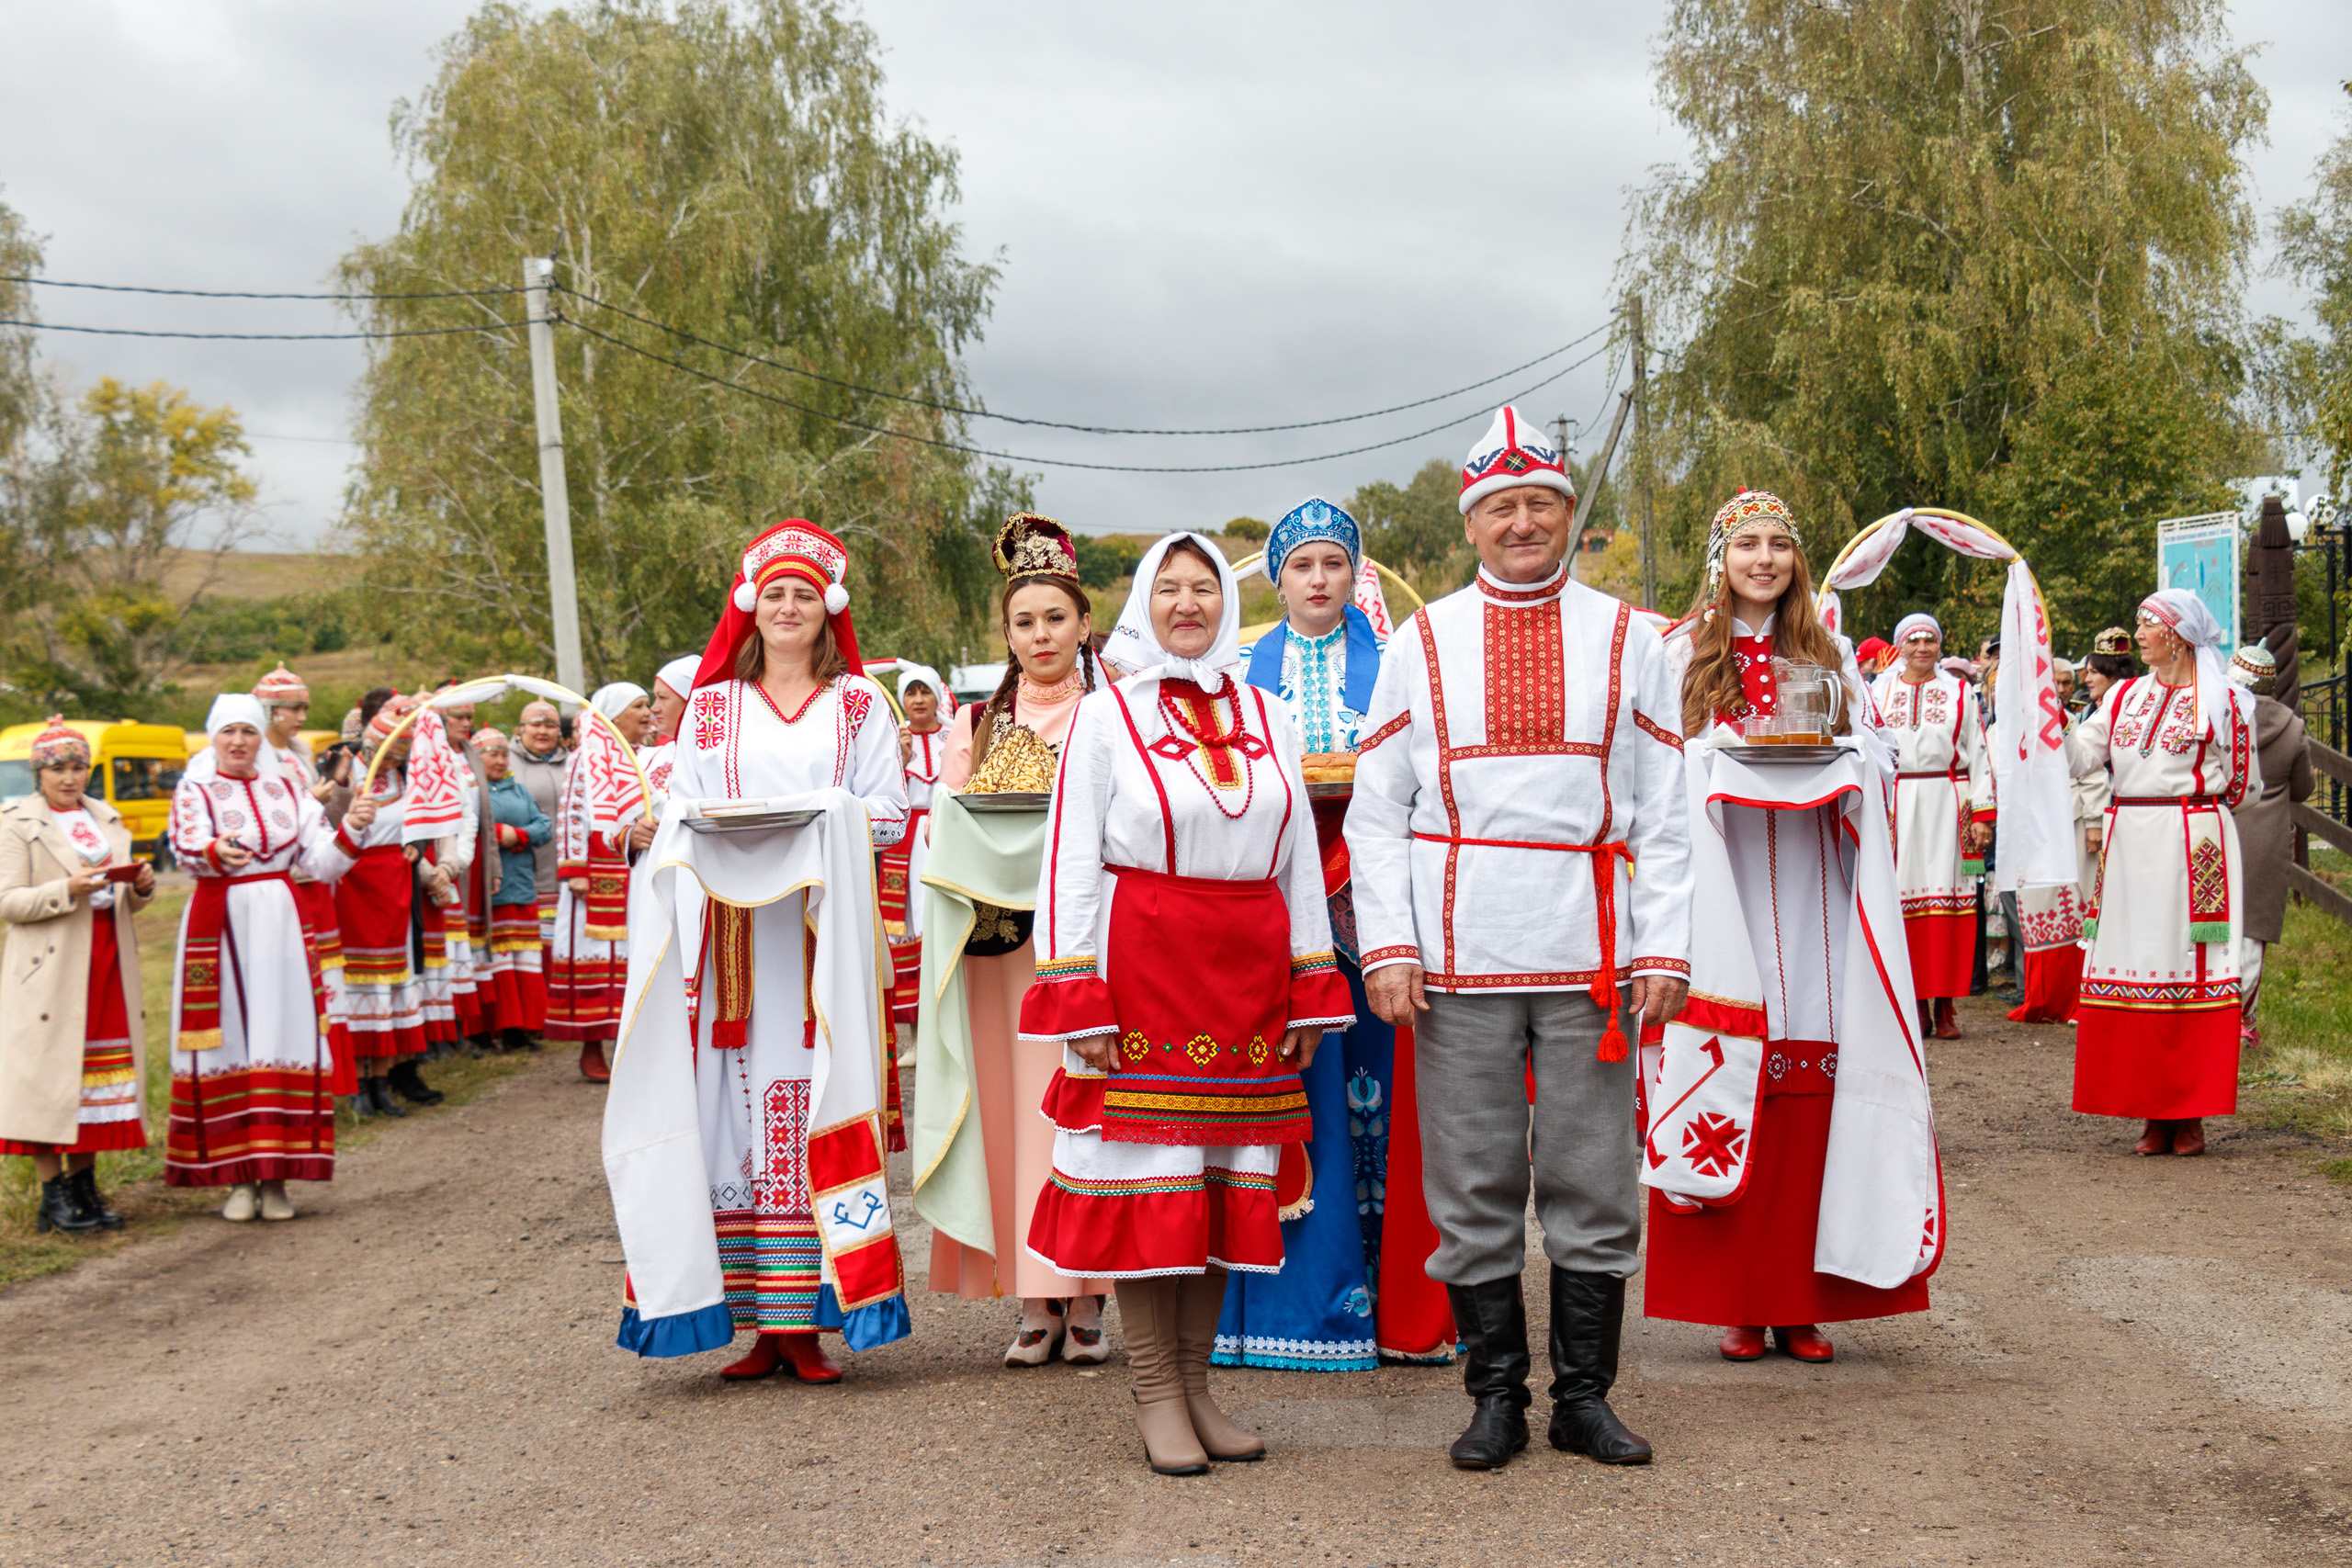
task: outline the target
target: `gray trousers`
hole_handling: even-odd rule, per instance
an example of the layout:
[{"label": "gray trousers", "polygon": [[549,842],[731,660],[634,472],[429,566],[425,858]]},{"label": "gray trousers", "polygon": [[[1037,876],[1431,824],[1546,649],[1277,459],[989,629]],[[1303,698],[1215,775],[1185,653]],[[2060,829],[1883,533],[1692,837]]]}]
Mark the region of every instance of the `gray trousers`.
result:
[{"label": "gray trousers", "polygon": [[[1434,1280],[1465,1286],[1519,1276],[1524,1266],[1524,1217],[1532,1185],[1547,1257],[1566,1270],[1630,1277],[1638,1268],[1641,1208],[1634,1110],[1635,1058],[1603,1063],[1595,1055],[1607,1017],[1582,989],[1467,995],[1428,993],[1429,1011],[1417,1021],[1414,1068],[1428,1208],[1441,1241],[1426,1269]],[[1532,1055],[1536,1086],[1535,1104],[1527,1103],[1524,1074]],[[1620,1021],[1630,1041],[1637,1023],[1630,1010]]]}]

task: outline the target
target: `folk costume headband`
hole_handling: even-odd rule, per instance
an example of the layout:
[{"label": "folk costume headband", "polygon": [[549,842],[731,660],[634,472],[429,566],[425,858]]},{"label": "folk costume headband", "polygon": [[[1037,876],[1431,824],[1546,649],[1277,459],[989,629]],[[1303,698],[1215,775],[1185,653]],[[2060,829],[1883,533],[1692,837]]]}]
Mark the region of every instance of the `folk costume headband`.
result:
[{"label": "folk costume headband", "polygon": [[1080,582],[1076,542],[1067,527],[1051,517],[1024,511],[1008,519],[997,534],[991,555],[999,573],[1006,579],[1035,576],[1051,578],[1075,585]]},{"label": "folk costume headband", "polygon": [[820,590],[836,646],[854,674],[865,674],[855,639],[845,581],[849,555],[838,538],[804,519],[788,519],[763,531],[747,546],[722,613],[700,661],[692,683],[696,689],[732,679],[737,657],[744,643],[758,633],[753,613],[764,586],[781,577],[796,576]]},{"label": "folk costume headband", "polygon": [[2134,651],[2131,632],[2123,627],[2116,626],[2101,630],[2094,639],[2094,654],[2129,656]]},{"label": "folk costume headband", "polygon": [[1924,612],[1917,612],[1904,617],[1895,626],[1893,642],[1898,650],[1916,636],[1932,636],[1940,643],[1943,630],[1936,617]]},{"label": "folk costume headband", "polygon": [[88,742],[80,733],[68,728],[61,714],[47,718],[45,727],[33,742],[28,758],[31,770],[37,772],[77,761],[85,764],[90,763],[92,752]]},{"label": "folk costume headband", "polygon": [[[1240,592],[1231,568],[1214,541],[1197,533],[1177,532],[1157,540],[1137,565],[1128,598],[1103,651],[1105,659],[1130,676],[1191,680],[1211,694],[1225,690],[1228,671],[1239,664]],[[1154,581],[1172,546],[1189,539],[1210,559],[1223,590],[1220,617],[1209,649],[1199,659],[1185,659],[1164,649],[1153,626],[1150,612]]]},{"label": "folk costume headband", "polygon": [[1488,429],[1464,459],[1458,509],[1465,517],[1481,499],[1498,491],[1522,485],[1541,485],[1556,490],[1573,502],[1576,492],[1562,458],[1537,425],[1526,420],[1514,406],[1507,404],[1498,411]]},{"label": "folk costume headband", "polygon": [[1347,554],[1351,578],[1363,563],[1362,530],[1356,520],[1341,507],[1317,495],[1301,502],[1281,518],[1272,529],[1261,562],[1264,574],[1270,581],[1279,581],[1281,570],[1291,554],[1306,544],[1321,541],[1336,544]]},{"label": "folk costume headband", "polygon": [[469,739],[476,751],[487,751],[493,749],[504,750],[510,749],[511,743],[507,735],[494,728],[486,727],[473,732]]},{"label": "folk costume headband", "polygon": [[308,705],[311,695],[306,683],[281,662],[274,670],[255,683],[251,694],[267,710],[282,705]]},{"label": "folk costume headband", "polygon": [[1703,599],[1711,614],[1720,597],[1723,584],[1724,558],[1732,539],[1750,535],[1784,534],[1801,549],[1803,538],[1785,502],[1773,493],[1742,488],[1715,513],[1709,529]]}]

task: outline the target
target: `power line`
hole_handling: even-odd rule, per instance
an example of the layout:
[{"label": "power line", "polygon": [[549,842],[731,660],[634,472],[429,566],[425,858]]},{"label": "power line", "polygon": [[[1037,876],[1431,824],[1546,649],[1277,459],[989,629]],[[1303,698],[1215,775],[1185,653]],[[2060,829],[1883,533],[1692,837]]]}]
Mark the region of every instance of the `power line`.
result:
[{"label": "power line", "polygon": [[[1028,456],[979,447],[889,429],[810,407],[725,378],[639,346],[582,322],[566,320],[563,323],[629,353],[684,372],[704,381],[858,431],[956,452],[1018,463],[1095,471],[1175,474],[1238,473],[1296,467],[1381,450],[1425,438],[1484,415],[1483,410],[1386,441],[1303,457],[1236,465],[1179,466],[1115,465]],[[1515,403],[1607,351],[1607,345],[1552,372],[1507,400]]]},{"label": "power line", "polygon": [[251,333],[119,329],[56,323],[28,320],[0,319],[0,327],[19,327],[32,330],[126,337],[215,341],[340,341],[492,333],[512,330],[526,323],[503,321],[455,327],[311,333]]},{"label": "power line", "polygon": [[423,299],[474,298],[514,294],[523,290],[515,285],[470,289],[399,293],[345,294],[208,290],[129,286],[54,279],[28,275],[0,275],[0,282],[29,284],[33,286],[173,297],[223,299],[310,300],[334,302]]},{"label": "power line", "polygon": [[1523,364],[1451,390],[1381,409],[1333,418],[1247,427],[1182,428],[1115,427],[1018,416],[888,391],[838,378],[714,341],[560,285],[549,285],[553,290],[687,341],[739,358],[841,389],[962,417],[989,419],[1016,424],[1091,434],[1159,436],[1208,436],[1279,433],[1359,422],[1439,402],[1521,373],[1569,351],[1613,325],[1613,320]]}]

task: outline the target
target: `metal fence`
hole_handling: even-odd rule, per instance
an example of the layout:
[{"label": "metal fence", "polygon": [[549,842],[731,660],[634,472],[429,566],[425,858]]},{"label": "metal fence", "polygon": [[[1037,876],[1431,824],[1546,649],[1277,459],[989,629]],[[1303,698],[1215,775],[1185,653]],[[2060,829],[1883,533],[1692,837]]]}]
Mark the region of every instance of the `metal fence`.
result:
[{"label": "metal fence", "polygon": [[[2352,580],[2352,516],[2324,526],[2312,526],[2297,547],[2299,578],[2315,557],[2324,580],[2326,643],[2322,647],[2300,650],[2307,664],[2325,659],[2328,649],[2337,650],[2335,672],[2320,680],[2304,680],[2298,704],[2308,739],[2341,756],[2352,750],[2352,735],[2347,735],[2348,705],[2342,655],[2345,633],[2339,599]],[[2314,811],[2338,823],[2352,826],[2352,786],[2323,767],[2318,773],[2317,789],[2308,804]]]}]

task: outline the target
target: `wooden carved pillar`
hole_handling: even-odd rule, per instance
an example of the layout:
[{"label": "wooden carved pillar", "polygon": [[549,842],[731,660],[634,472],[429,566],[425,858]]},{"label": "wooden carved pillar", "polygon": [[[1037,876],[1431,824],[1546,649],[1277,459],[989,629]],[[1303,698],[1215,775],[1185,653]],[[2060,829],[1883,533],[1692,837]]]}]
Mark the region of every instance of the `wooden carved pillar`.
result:
[{"label": "wooden carved pillar", "polygon": [[2293,543],[2287,525],[2285,506],[2277,495],[2266,497],[2256,533],[2251,586],[2252,612],[2246,630],[2268,648],[2277,662],[2277,679],[2273,697],[2291,710],[2297,708],[2300,691]]}]

